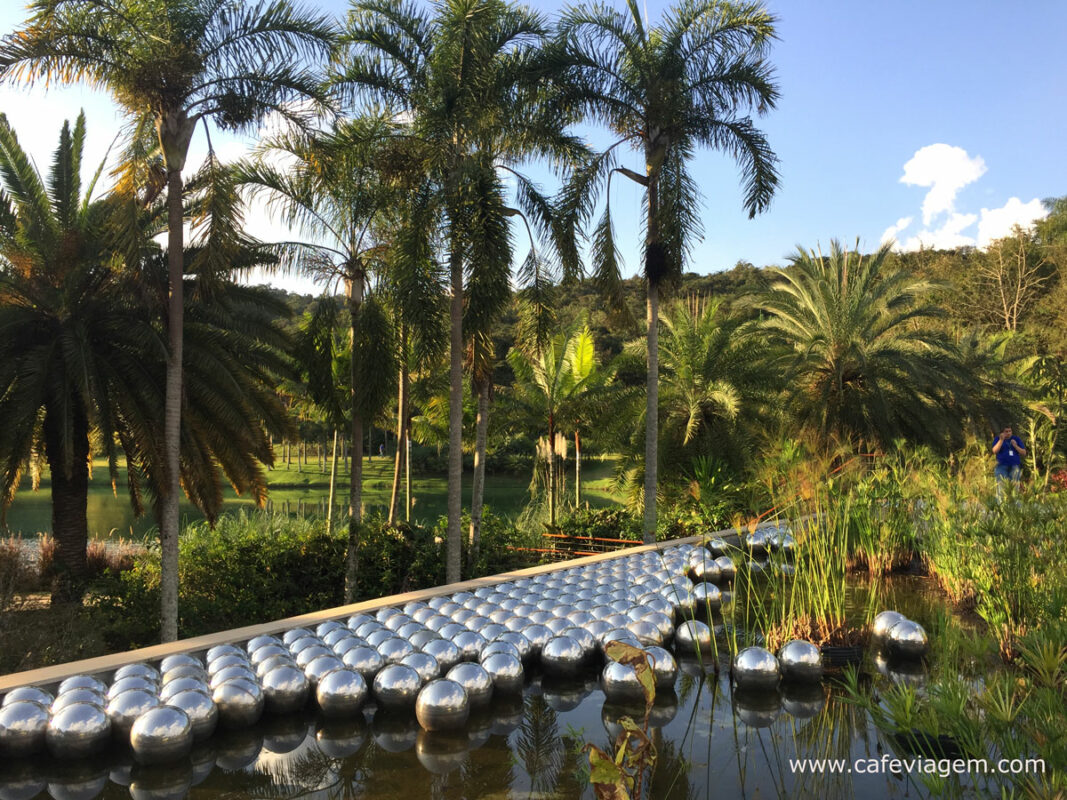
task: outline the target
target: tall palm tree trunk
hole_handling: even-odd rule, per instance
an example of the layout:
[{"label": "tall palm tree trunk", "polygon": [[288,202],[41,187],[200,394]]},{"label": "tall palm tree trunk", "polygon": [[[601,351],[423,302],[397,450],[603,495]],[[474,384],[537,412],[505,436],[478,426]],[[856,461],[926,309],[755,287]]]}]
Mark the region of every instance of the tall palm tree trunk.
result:
[{"label": "tall palm tree trunk", "polygon": [[446,582],[452,583],[460,581],[461,567],[461,527],[462,493],[463,376],[464,346],[462,320],[463,310],[463,263],[458,241],[453,239],[450,260],[451,299],[450,304],[450,360],[448,484],[447,509]]},{"label": "tall palm tree trunk", "polygon": [[345,587],[345,602],[350,603],[357,601],[358,588],[360,529],[362,518],[362,459],[363,421],[358,409],[357,394],[357,367],[355,354],[359,331],[364,288],[363,279],[359,277],[348,285],[351,324],[350,333],[350,343],[353,355],[350,361],[351,436],[352,454],[349,493],[349,537],[346,564]]},{"label": "tall palm tree trunk", "polygon": [[63,439],[64,433],[59,422],[60,415],[47,407],[44,424],[45,452],[51,474],[52,530],[56,546],[54,565],[56,569],[52,583],[51,604],[80,603],[87,578],[86,552],[88,536],[87,513],[89,458],[89,423],[81,398],[76,395],[72,399],[72,425],[70,445],[74,450],[70,455],[69,469],[64,457]]},{"label": "tall palm tree trunk", "polygon": [[184,288],[183,284],[184,258],[183,206],[182,202],[183,182],[180,168],[168,170],[168,275],[170,292],[168,307],[168,355],[166,366],[164,410],[165,489],[161,502],[160,536],[161,540],[161,638],[164,643],[178,639],[179,526],[181,411],[182,401]]},{"label": "tall palm tree trunk", "polygon": [[476,425],[476,435],[472,492],[470,535],[470,543],[468,557],[468,573],[471,574],[474,566],[477,562],[479,553],[484,493],[488,418],[489,408],[489,379],[478,381],[478,395]]},{"label": "tall palm tree trunk", "polygon": [[548,492],[550,525],[553,529],[556,524],[556,490],[555,463],[556,459],[555,436],[555,426],[554,415],[550,414],[548,421]]},{"label": "tall palm tree trunk", "polygon": [[332,461],[329,487],[327,517],[327,531],[328,535],[333,533],[334,527],[333,513],[336,495],[336,484],[338,461],[338,443],[339,433],[335,427],[333,434]]},{"label": "tall palm tree trunk", "polygon": [[401,477],[405,468],[406,456],[404,445],[407,420],[407,398],[409,377],[408,373],[407,352],[407,334],[406,325],[401,325],[401,363],[399,372],[398,411],[396,450],[393,481],[391,492],[388,519],[389,526],[395,524],[399,499]]},{"label": "tall palm tree trunk", "polygon": [[575,508],[579,508],[581,501],[581,458],[580,439],[578,430],[575,430],[574,436],[575,444]]},{"label": "tall palm tree trunk", "polygon": [[643,541],[647,544],[655,542],[657,522],[658,455],[658,397],[659,377],[658,360],[659,284],[663,253],[660,238],[658,214],[658,176],[651,163],[651,159],[646,155],[646,172],[648,176],[648,218],[646,240],[646,276],[648,285],[647,300],[647,351],[648,367],[646,385],[646,421]]}]

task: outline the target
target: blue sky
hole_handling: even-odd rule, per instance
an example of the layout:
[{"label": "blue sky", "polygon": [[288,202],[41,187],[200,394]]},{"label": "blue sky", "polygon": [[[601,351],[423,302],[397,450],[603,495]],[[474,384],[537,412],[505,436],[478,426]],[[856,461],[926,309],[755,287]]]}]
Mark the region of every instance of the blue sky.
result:
[{"label": "blue sky", "polygon": [[[782,186],[769,210],[752,221],[742,212],[737,170],[724,155],[701,152],[693,167],[704,195],[705,240],[695,248],[689,269],[702,273],[730,267],[741,258],[759,265],[781,263],[797,246],[812,247],[836,237],[873,249],[888,232],[903,246],[978,244],[1035,215],[1041,198],[1067,194],[1067,161],[1062,154],[1067,121],[1067,86],[1062,65],[1062,33],[1067,27],[1067,2],[1035,0],[1025,3],[901,0],[891,3],[826,0],[771,0],[767,5],[778,17],[779,40],[772,50],[782,96],[777,109],[758,121],[781,160]],[[89,118],[90,163],[102,156],[121,122],[105,96],[82,89],[2,88],[0,104],[41,167],[46,165],[62,121],[84,107]],[[612,199],[627,275],[638,271],[639,194],[618,180]],[[0,4],[0,31],[11,31],[24,16],[19,3],[7,0]],[[255,215],[248,227],[267,239],[277,226]],[[246,144],[217,137],[215,143],[226,155],[237,156]],[[310,3],[328,13],[342,13],[348,3],[326,0]],[[648,0],[648,13],[654,22],[666,3]],[[553,14],[563,3],[537,3],[537,9]],[[292,288],[309,289],[306,283],[285,281]],[[628,164],[640,169],[636,156]]]}]

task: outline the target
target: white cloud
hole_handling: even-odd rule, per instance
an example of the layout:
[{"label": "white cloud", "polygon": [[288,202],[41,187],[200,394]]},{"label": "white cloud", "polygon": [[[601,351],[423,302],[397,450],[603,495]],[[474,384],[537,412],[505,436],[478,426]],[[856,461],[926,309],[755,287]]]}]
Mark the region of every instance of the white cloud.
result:
[{"label": "white cloud", "polygon": [[904,173],[900,179],[901,183],[930,188],[922,203],[923,224],[928,227],[935,217],[942,213],[953,213],[956,196],[960,189],[976,180],[986,172],[985,162],[980,156],[970,157],[964,149],[941,143],[921,147],[904,166]]},{"label": "white cloud", "polygon": [[973,225],[980,218],[975,214],[966,214],[952,213],[940,228],[933,230],[924,230],[909,238],[902,244],[901,249],[907,251],[913,251],[921,248],[934,249],[949,249],[975,245],[975,239],[962,233],[966,229]]},{"label": "white cloud", "polygon": [[881,244],[893,241],[897,238],[897,235],[909,226],[913,222],[913,217],[909,216],[898,219],[896,223],[888,227],[883,233],[880,239]]},{"label": "white cloud", "polygon": [[981,218],[978,224],[977,241],[979,247],[985,247],[991,241],[1011,234],[1013,228],[1017,225],[1025,229],[1032,228],[1034,221],[1045,217],[1048,213],[1039,199],[1034,199],[1024,204],[1018,197],[1012,197],[999,209],[981,209]]}]

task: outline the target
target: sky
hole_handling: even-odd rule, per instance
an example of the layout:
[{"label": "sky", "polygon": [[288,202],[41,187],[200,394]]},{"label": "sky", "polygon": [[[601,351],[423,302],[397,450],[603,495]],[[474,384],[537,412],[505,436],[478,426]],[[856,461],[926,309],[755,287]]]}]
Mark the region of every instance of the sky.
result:
[{"label": "sky", "polygon": [[[777,17],[777,40],[770,53],[782,97],[775,109],[756,121],[780,159],[781,185],[769,209],[751,221],[743,211],[738,167],[723,153],[700,152],[692,168],[703,195],[704,240],[695,245],[687,270],[701,274],[729,268],[742,259],[760,266],[783,263],[797,247],[814,248],[837,238],[869,250],[892,237],[900,248],[980,246],[1043,214],[1041,199],[1067,194],[1067,162],[1062,152],[1067,126],[1067,83],[1062,62],[1062,31],[1067,29],[1067,4],[1059,0],[1032,0],[1018,4],[979,0],[899,0],[889,3],[831,0],[768,0],[767,6]],[[46,169],[63,120],[85,109],[88,122],[87,164],[100,162],[123,122],[106,95],[84,89],[1,86],[0,106],[41,168]],[[640,268],[640,193],[622,180],[613,183],[612,204],[626,276]],[[247,230],[265,240],[286,239],[286,232],[259,207],[249,211]],[[11,32],[25,17],[20,0],[0,0],[0,32]],[[213,133],[215,147],[226,159],[241,156],[253,142]],[[341,0],[310,0],[309,6],[340,16],[348,6]],[[319,291],[307,280],[287,277],[269,279],[294,291]],[[668,3],[647,0],[648,15],[654,23]],[[197,163],[207,147],[199,132],[189,163]],[[549,16],[559,12],[562,2],[530,4]],[[622,159],[626,166],[643,169],[636,153]],[[548,171],[535,171],[549,189],[554,189]],[[604,144],[606,137],[593,133],[593,144]]]}]

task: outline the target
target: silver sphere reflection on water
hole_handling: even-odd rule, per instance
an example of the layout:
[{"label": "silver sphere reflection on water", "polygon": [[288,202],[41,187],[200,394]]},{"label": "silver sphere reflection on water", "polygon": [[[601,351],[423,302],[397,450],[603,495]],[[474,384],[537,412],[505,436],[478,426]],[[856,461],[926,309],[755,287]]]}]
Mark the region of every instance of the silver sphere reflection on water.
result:
[{"label": "silver sphere reflection on water", "polygon": [[54,757],[61,759],[71,759],[91,756],[105,749],[111,736],[111,724],[107,715],[100,706],[88,703],[74,703],[53,714],[46,730],[46,742],[48,749]]},{"label": "silver sphere reflection on water", "polygon": [[644,700],[644,689],[633,667],[614,661],[608,661],[601,674],[601,686],[606,697],[610,700],[618,702]]},{"label": "silver sphere reflection on water", "polygon": [[365,702],[368,691],[366,683],[358,671],[347,669],[338,669],[325,676],[319,683],[316,689],[316,699],[324,714],[329,717],[347,717],[357,715]]},{"label": "silver sphere reflection on water", "polygon": [[422,684],[418,673],[414,668],[400,664],[392,664],[384,667],[375,677],[373,683],[373,693],[379,705],[385,708],[411,708],[414,704]]},{"label": "silver sphere reflection on water", "polygon": [[106,708],[106,714],[110,720],[113,733],[118,737],[123,738],[128,736],[135,721],[142,715],[160,705],[160,700],[154,692],[141,689],[132,689],[121,693],[111,699]]},{"label": "silver sphere reflection on water", "polygon": [[887,610],[879,613],[873,620],[870,627],[870,635],[873,643],[880,645],[887,643],[889,630],[898,623],[907,619],[904,615],[894,610]]},{"label": "silver sphere reflection on water", "polygon": [[240,728],[254,725],[262,715],[266,699],[261,689],[254,685],[249,686],[243,681],[235,680],[222,684],[213,690],[212,699],[218,708],[219,720],[225,727]]},{"label": "silver sphere reflection on water", "polygon": [[710,653],[713,649],[712,632],[708,625],[698,620],[687,620],[677,627],[675,631],[675,651],[680,654],[687,655],[699,653],[704,654]]},{"label": "silver sphere reflection on water", "polygon": [[762,728],[769,727],[774,724],[780,714],[782,706],[778,693],[751,688],[739,688],[732,695],[734,710],[737,718],[750,728]]},{"label": "silver sphere reflection on water", "polygon": [[294,665],[282,664],[265,673],[262,679],[262,688],[266,709],[274,713],[293,713],[305,705],[311,688],[311,684],[305,672]]},{"label": "silver sphere reflection on water", "polygon": [[218,708],[210,696],[197,691],[186,691],[177,694],[170,698],[167,704],[183,711],[191,722],[194,741],[202,741],[211,737],[217,726],[219,717]]},{"label": "silver sphere reflection on water", "polygon": [[188,716],[181,709],[164,705],[149,710],[137,719],[130,732],[130,746],[139,762],[146,764],[158,764],[176,761],[189,754],[193,743],[193,726]]},{"label": "silver sphere reflection on water", "polygon": [[384,667],[385,663],[380,653],[375,649],[369,646],[360,646],[345,652],[341,659],[344,665],[359,672],[367,683],[373,681],[375,675]]},{"label": "silver sphere reflection on water", "polygon": [[895,656],[908,659],[915,659],[923,657],[929,649],[929,640],[926,631],[920,624],[908,619],[904,619],[891,627],[888,632],[888,643],[890,652]]},{"label": "silver sphere reflection on water", "polygon": [[767,650],[761,647],[749,647],[738,652],[733,661],[732,668],[732,673],[734,681],[739,688],[758,690],[768,690],[773,689],[777,686],[780,676],[779,664],[777,658]]},{"label": "silver sphere reflection on water", "polygon": [[541,663],[546,673],[550,675],[564,677],[573,677],[579,673],[586,659],[583,647],[574,639],[569,636],[561,635],[550,638],[541,650]]},{"label": "silver sphere reflection on water", "polygon": [[456,644],[446,639],[435,639],[426,643],[422,648],[422,652],[434,657],[437,661],[442,674],[446,673],[462,659],[462,652]]},{"label": "silver sphere reflection on water", "polygon": [[795,684],[784,687],[782,695],[782,708],[789,714],[795,718],[806,719],[817,716],[822,710],[826,703],[826,697],[822,686],[818,684]]},{"label": "silver sphere reflection on water", "polygon": [[420,725],[427,731],[436,731],[455,730],[465,725],[469,717],[471,702],[464,687],[457,681],[450,679],[436,679],[427,684],[419,691],[415,706],[416,716]]},{"label": "silver sphere reflection on water", "polygon": [[43,750],[49,721],[49,712],[45,706],[30,700],[17,700],[0,707],[0,755],[11,758],[29,757]]},{"label": "silver sphere reflection on water", "polygon": [[455,666],[447,673],[446,678],[459,684],[465,691],[472,707],[478,707],[488,704],[492,696],[493,688],[493,681],[486,669],[481,665],[470,662],[463,662]]},{"label": "silver sphere reflection on water", "polygon": [[523,687],[525,675],[521,660],[518,656],[507,652],[499,651],[485,656],[481,662],[482,666],[490,676],[495,693],[520,693]]},{"label": "silver sphere reflection on water", "polygon": [[679,669],[675,657],[666,649],[657,646],[645,647],[646,654],[651,658],[657,691],[672,689],[677,678]]},{"label": "silver sphere reflection on water", "polygon": [[800,682],[816,682],[821,680],[823,672],[821,653],[820,649],[812,643],[800,640],[792,640],[780,648],[777,656],[779,663],[781,675],[784,680]]}]

